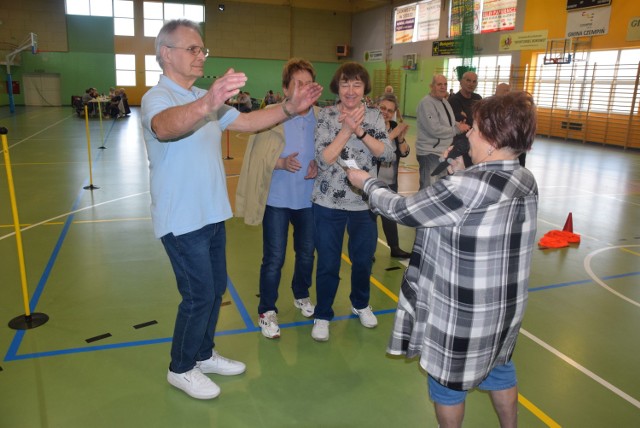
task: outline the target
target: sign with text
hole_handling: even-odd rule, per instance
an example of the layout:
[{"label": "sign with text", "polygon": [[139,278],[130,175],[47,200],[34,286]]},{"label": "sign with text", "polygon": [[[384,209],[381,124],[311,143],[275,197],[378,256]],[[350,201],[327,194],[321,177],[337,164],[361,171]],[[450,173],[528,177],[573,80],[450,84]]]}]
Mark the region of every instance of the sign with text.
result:
[{"label": "sign with text", "polygon": [[611,0],[567,0],[567,10],[573,10],[592,7],[603,6],[607,6],[611,5]]},{"label": "sign with text", "polygon": [[608,30],[611,12],[611,6],[605,7],[593,8],[580,11],[568,12],[567,16],[566,37],[571,38],[576,37],[595,36],[608,34]]},{"label": "sign with text", "polygon": [[632,17],[628,25],[626,41],[636,41],[640,40],[640,17]]},{"label": "sign with text", "polygon": [[412,42],[415,25],[416,15],[416,7],[415,4],[410,6],[396,9],[396,18],[394,38],[394,44]]},{"label": "sign with text", "polygon": [[460,42],[457,40],[446,40],[442,41],[434,41],[432,44],[432,56],[442,56],[455,55],[459,54],[460,48]]},{"label": "sign with text", "polygon": [[368,50],[370,51],[365,51],[364,56],[365,63],[366,62],[379,62],[383,60],[383,51],[381,50]]},{"label": "sign with text", "polygon": [[486,33],[500,31],[514,30],[515,28],[516,10],[517,0],[485,0],[483,5],[481,29],[481,33]]},{"label": "sign with text", "polygon": [[545,50],[547,45],[548,30],[539,30],[541,31],[520,32],[505,34],[500,37],[499,47],[499,51],[505,52],[508,51],[533,50]]}]

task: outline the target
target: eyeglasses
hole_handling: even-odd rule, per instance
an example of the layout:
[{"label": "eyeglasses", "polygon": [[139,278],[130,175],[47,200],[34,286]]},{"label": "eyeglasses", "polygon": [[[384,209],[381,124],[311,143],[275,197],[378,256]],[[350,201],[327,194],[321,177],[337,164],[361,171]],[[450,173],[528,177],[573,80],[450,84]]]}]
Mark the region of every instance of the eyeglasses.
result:
[{"label": "eyeglasses", "polygon": [[393,113],[397,110],[393,109],[389,109],[383,106],[380,106],[378,107],[381,112],[388,112]]},{"label": "eyeglasses", "polygon": [[203,53],[206,58],[209,54],[209,49],[204,47],[198,46],[193,46],[185,48],[182,47],[172,46],[167,45],[166,47],[170,48],[183,49],[189,52],[194,56],[201,54],[199,53]]}]

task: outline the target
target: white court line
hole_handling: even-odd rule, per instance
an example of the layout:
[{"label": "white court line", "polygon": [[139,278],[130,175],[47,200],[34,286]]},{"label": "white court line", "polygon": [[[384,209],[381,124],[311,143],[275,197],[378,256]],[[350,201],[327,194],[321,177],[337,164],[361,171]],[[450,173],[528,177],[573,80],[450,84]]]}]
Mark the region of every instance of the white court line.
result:
[{"label": "white court line", "polygon": [[624,300],[640,308],[640,303],[616,291],[607,285],[598,277],[595,274],[591,268],[591,259],[596,255],[604,251],[620,248],[633,247],[640,247],[640,245],[625,245],[623,246],[615,246],[603,248],[598,250],[594,251],[587,256],[584,261],[584,267],[587,273],[595,282],[606,290]]},{"label": "white court line", "polygon": [[580,371],[629,403],[640,409],[640,401],[634,398],[597,375],[575,361],[569,357],[537,337],[522,328],[521,327],[520,333],[527,337],[559,358]]},{"label": "white court line", "polygon": [[[80,212],[97,207],[103,205],[115,202],[149,193],[149,191],[144,191],[146,192],[142,192],[114,199],[95,204],[89,206],[65,213],[60,215],[28,226],[21,229],[21,232],[23,232],[36,227],[55,220]],[[10,237],[15,235],[15,231],[3,236],[0,236],[0,240]]]},{"label": "white court line", "polygon": [[64,121],[69,119],[69,118],[73,116],[69,116],[69,117],[62,119],[59,121],[54,123],[35,133],[9,146],[9,148],[12,148],[40,134]]}]

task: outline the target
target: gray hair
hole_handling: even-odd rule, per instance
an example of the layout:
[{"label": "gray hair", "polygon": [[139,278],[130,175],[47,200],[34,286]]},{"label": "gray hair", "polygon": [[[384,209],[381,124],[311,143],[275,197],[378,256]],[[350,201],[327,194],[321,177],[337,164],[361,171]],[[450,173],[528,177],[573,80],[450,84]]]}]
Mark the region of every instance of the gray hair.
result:
[{"label": "gray hair", "polygon": [[164,70],[164,63],[161,54],[161,46],[169,46],[173,44],[172,37],[173,33],[180,27],[186,27],[194,30],[201,34],[201,30],[199,25],[191,20],[183,19],[179,19],[175,20],[171,20],[166,22],[161,29],[158,34],[155,41],[155,45],[156,59],[162,70]]},{"label": "gray hair", "polygon": [[376,104],[380,104],[383,101],[387,101],[393,103],[396,111],[398,108],[398,102],[397,98],[394,94],[390,93],[386,93],[378,97]]}]

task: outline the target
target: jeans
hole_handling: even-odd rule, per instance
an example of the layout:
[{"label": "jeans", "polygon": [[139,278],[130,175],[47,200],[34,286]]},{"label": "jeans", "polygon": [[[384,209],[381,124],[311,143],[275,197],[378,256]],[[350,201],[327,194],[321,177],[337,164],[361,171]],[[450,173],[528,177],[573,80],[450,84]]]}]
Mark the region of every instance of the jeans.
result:
[{"label": "jeans", "polygon": [[358,211],[349,211],[327,208],[314,203],[313,208],[316,236],[316,248],[318,255],[316,278],[317,303],[315,309],[314,315],[316,319],[330,320],[335,316],[332,307],[337,291],[340,279],[341,258],[345,226],[349,236],[348,243],[348,254],[352,264],[351,271],[351,287],[350,300],[353,307],[357,309],[362,309],[368,306],[370,294],[370,278],[373,258],[377,242],[377,227],[374,213],[368,210]]},{"label": "jeans", "polygon": [[295,267],[291,286],[295,300],[309,297],[309,289],[312,283],[312,275],[314,259],[314,233],[313,212],[311,208],[300,209],[278,208],[267,205],[263,220],[263,257],[260,272],[260,299],[258,310],[260,314],[273,310],[277,312],[276,302],[278,298],[278,289],[281,277],[281,272],[285,259],[288,237],[289,223],[293,224],[293,243],[295,254]]},{"label": "jeans", "polygon": [[225,254],[226,234],[224,221],[206,226],[199,230],[176,236],[171,233],[163,236],[161,240],[169,257],[176,277],[178,289],[182,297],[178,309],[172,342],[170,370],[176,373],[183,373],[192,369],[197,361],[205,360],[211,357],[214,344],[214,336],[223,296],[227,286],[226,253]]},{"label": "jeans", "polygon": [[420,190],[421,190],[429,186],[438,179],[443,176],[447,174],[446,168],[442,173],[435,177],[431,177],[431,172],[441,163],[439,155],[433,154],[429,154],[427,155],[417,155],[417,159],[419,164],[419,186]]}]

